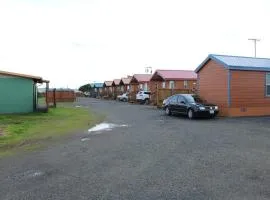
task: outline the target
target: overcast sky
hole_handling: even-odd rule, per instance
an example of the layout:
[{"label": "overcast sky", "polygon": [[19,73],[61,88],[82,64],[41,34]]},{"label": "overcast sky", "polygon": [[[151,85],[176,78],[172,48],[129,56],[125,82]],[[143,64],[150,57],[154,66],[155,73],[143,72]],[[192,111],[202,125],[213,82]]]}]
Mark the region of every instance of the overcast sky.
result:
[{"label": "overcast sky", "polygon": [[249,56],[253,56],[254,52],[253,43],[247,39],[254,37],[262,39],[257,46],[257,57],[270,57],[270,28],[269,24],[270,14],[270,0],[264,0],[151,0],[0,0],[0,70],[10,71],[38,75],[50,80],[52,87],[67,87],[75,88],[85,83],[96,81],[103,81],[144,72],[144,67],[148,65],[156,69],[187,69],[194,70],[210,53]]}]

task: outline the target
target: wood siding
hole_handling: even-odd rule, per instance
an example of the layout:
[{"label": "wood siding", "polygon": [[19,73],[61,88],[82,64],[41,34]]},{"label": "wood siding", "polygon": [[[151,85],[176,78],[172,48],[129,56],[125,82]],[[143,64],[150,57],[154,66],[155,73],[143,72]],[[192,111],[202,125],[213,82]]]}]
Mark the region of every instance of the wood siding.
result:
[{"label": "wood siding", "polygon": [[210,102],[218,105],[220,109],[220,115],[223,116],[229,115],[228,114],[228,70],[225,69],[224,66],[212,60],[210,60],[198,73],[198,93],[201,97],[203,99],[208,101],[206,102]]},{"label": "wood siding", "polygon": [[[196,87],[197,80],[187,80],[187,87],[185,88],[184,84],[184,80],[178,80],[174,81],[175,83],[173,90],[174,89],[191,89],[191,90]],[[168,81],[165,81],[165,88],[161,87],[163,86],[163,81],[150,81],[150,90],[151,92],[155,92],[156,90],[156,83],[158,86],[158,88],[163,89],[170,89],[170,81],[166,80]]]},{"label": "wood siding", "polygon": [[247,116],[266,115],[270,115],[270,97],[266,97],[265,93],[266,91],[265,85],[266,77],[266,72],[248,71],[241,71],[231,70],[231,103],[230,116]]},{"label": "wood siding", "polygon": [[184,80],[175,80],[174,87],[173,89],[170,89],[170,81],[168,80],[166,81],[165,82],[165,88],[161,87],[163,86],[163,81],[150,81],[150,85],[149,83],[151,94],[151,102],[158,105],[166,98],[174,94],[181,93],[189,93],[194,90],[196,86],[197,80],[187,80],[187,87],[185,88],[184,84]]}]

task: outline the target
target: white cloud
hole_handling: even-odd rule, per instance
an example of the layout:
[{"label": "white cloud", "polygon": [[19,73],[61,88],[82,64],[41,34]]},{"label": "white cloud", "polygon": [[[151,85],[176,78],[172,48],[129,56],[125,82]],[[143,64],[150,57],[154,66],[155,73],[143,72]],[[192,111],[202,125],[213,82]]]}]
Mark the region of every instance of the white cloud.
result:
[{"label": "white cloud", "polygon": [[258,37],[262,39],[258,44],[258,56],[270,57],[269,47],[270,43],[270,29],[266,20],[270,18],[269,9],[270,3],[266,0],[233,0],[221,1],[207,0],[203,1],[197,0],[184,1],[176,0],[139,0],[133,1],[121,0],[79,1],[75,0],[63,1],[52,0],[48,1],[20,0],[1,0],[0,5],[0,62],[1,70],[13,71],[38,75],[51,80],[51,85],[57,87],[76,87],[89,81],[102,81],[125,76],[129,74],[143,72],[146,63],[156,69],[195,69],[209,53],[253,56],[253,44],[246,39],[250,37]]}]

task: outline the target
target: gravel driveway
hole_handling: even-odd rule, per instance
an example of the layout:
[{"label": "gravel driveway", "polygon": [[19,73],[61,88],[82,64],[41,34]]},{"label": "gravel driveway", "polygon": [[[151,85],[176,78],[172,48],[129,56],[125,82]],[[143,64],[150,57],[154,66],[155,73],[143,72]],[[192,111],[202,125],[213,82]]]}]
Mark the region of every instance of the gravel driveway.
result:
[{"label": "gravel driveway", "polygon": [[164,116],[163,112],[152,107],[111,101],[104,101],[86,98],[82,98],[77,104],[82,105],[90,105],[94,110],[107,115],[106,122],[115,125],[104,130],[79,133],[68,139],[63,139],[62,143],[52,144],[47,150],[7,158],[0,160],[0,200],[66,200],[97,199],[130,199],[139,200],[150,199],[154,200],[163,199],[192,199],[196,200],[203,199],[270,199],[270,118],[237,118],[206,120],[189,120],[183,117],[170,117]]}]

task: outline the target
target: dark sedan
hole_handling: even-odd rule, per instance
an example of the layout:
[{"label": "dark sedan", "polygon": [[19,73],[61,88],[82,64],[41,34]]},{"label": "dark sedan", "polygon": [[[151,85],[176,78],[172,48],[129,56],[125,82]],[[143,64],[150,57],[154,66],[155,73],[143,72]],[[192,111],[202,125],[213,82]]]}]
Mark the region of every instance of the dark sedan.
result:
[{"label": "dark sedan", "polygon": [[167,100],[163,102],[163,107],[167,115],[176,114],[182,114],[188,116],[188,118],[192,119],[196,117],[206,117],[213,118],[218,114],[219,110],[218,111],[218,106],[213,104],[209,104],[203,103],[203,102],[198,96],[190,94],[177,94],[165,99]]}]

